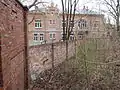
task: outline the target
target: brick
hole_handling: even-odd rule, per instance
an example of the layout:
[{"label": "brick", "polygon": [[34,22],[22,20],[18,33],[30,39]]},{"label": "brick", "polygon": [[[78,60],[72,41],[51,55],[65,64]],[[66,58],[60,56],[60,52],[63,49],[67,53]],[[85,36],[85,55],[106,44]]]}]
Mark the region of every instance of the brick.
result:
[{"label": "brick", "polygon": [[2,52],[1,50],[2,55],[2,59],[3,83],[3,89],[6,90],[24,90],[24,63],[25,59],[24,55],[25,51],[24,48],[25,50],[24,43],[25,45],[24,31],[24,12],[23,8],[20,3],[19,4],[17,0],[2,0],[2,2],[0,2],[0,17],[3,17],[1,18],[0,19],[0,32],[2,35],[1,42]]}]

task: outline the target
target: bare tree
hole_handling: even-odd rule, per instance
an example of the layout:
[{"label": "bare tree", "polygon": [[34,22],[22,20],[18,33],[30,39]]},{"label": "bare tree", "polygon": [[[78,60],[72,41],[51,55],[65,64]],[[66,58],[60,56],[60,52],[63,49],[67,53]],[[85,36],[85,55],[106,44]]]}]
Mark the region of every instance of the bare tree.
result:
[{"label": "bare tree", "polygon": [[[28,9],[32,9],[30,8],[35,7],[39,5],[40,4],[47,3],[41,0],[33,0],[33,2],[32,3],[28,5]],[[23,3],[27,2],[28,3],[32,1],[24,0],[19,0]]]},{"label": "bare tree", "polygon": [[69,38],[71,34],[71,32],[73,31],[74,23],[74,19],[76,10],[77,2],[78,4],[79,0],[61,0],[62,4],[62,10],[63,14],[62,12],[63,20],[63,40],[69,40]]},{"label": "bare tree", "polygon": [[105,0],[101,2],[105,2],[104,3],[106,6],[110,15],[115,19],[116,25],[116,29],[118,32],[120,37],[120,0]]},{"label": "bare tree", "polygon": [[[34,7],[36,8],[37,6],[37,9],[39,5],[40,5],[41,3],[44,8],[44,3],[48,3],[41,0],[33,0],[33,2],[27,6],[29,10]],[[34,21],[36,14],[36,12],[34,12],[33,18],[27,23],[30,24]],[[23,3],[27,2],[28,3],[30,1],[26,0],[19,0]]]},{"label": "bare tree", "polygon": [[63,14],[62,12],[63,26],[63,41],[66,41],[66,60],[68,60],[68,41],[70,38],[71,33],[73,32],[74,22],[75,15],[77,3],[80,1],[78,0],[61,0],[62,4],[62,10]]}]

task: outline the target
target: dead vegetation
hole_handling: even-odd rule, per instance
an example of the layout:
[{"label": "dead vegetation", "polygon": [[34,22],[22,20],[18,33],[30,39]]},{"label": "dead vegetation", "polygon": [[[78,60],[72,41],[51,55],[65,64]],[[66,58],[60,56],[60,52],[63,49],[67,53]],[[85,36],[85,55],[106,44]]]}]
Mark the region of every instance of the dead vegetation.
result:
[{"label": "dead vegetation", "polygon": [[78,45],[76,49],[77,53],[76,56],[73,57],[67,61],[65,61],[58,66],[53,69],[46,70],[46,71],[41,73],[37,79],[30,84],[32,84],[34,88],[40,88],[37,90],[120,90],[120,59],[119,61],[120,57],[119,55],[120,51],[119,41],[117,38],[113,38],[113,40],[111,40],[108,38],[98,38],[94,39],[87,39],[83,42],[76,45]]}]

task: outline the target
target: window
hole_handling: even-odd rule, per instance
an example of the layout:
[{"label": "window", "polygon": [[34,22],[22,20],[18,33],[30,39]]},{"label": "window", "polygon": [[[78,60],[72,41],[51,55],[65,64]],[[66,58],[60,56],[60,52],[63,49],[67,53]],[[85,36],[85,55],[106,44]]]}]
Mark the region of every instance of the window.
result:
[{"label": "window", "polygon": [[74,36],[72,35],[70,35],[70,40],[74,40]]},{"label": "window", "polygon": [[50,39],[52,39],[52,32],[50,35]]},{"label": "window", "polygon": [[88,31],[85,31],[85,34],[88,35]]},{"label": "window", "polygon": [[50,24],[52,24],[52,20],[50,20]]},{"label": "window", "polygon": [[71,32],[70,36],[70,40],[74,40],[74,32]]},{"label": "window", "polygon": [[38,39],[38,34],[34,34],[34,38],[33,38],[36,42]]},{"label": "window", "polygon": [[61,39],[63,39],[63,32],[61,32]]},{"label": "window", "polygon": [[95,21],[94,24],[94,28],[98,28],[99,26],[100,21],[99,23],[99,21]]},{"label": "window", "polygon": [[56,35],[55,37],[55,33],[50,33],[50,39],[55,39]]},{"label": "window", "polygon": [[62,27],[65,26],[66,28],[66,21],[63,21],[62,19]]},{"label": "window", "polygon": [[53,24],[55,24],[55,20],[53,20]]},{"label": "window", "polygon": [[62,41],[64,37],[65,39],[66,35],[67,34],[62,34],[64,33],[62,31],[61,36]]},{"label": "window", "polygon": [[40,34],[40,41],[44,41],[44,34]]},{"label": "window", "polygon": [[55,20],[50,20],[50,24],[55,24]]},{"label": "window", "polygon": [[83,31],[79,31],[78,34],[78,39],[83,39],[84,32]]},{"label": "window", "polygon": [[71,27],[74,27],[74,21],[71,21],[70,24]]},{"label": "window", "polygon": [[87,27],[87,21],[83,19],[80,19],[78,23],[78,27],[81,29],[86,29]]},{"label": "window", "polygon": [[42,27],[41,22],[41,20],[35,20],[35,28],[41,28]]},{"label": "window", "polygon": [[53,39],[55,39],[55,34],[53,34]]},{"label": "window", "polygon": [[[65,19],[64,23],[62,19],[62,28],[64,24],[66,28],[67,25],[67,21]],[[70,21],[70,27],[74,27],[74,21]],[[69,20],[68,23],[69,25]]]}]

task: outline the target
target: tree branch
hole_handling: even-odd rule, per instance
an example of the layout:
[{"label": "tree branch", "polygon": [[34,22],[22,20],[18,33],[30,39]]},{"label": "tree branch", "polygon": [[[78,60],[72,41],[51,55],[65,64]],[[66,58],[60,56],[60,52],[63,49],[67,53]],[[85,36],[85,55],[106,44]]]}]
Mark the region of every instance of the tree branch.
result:
[{"label": "tree branch", "polygon": [[107,0],[104,0],[106,4],[110,6],[117,16],[117,13],[114,7],[113,8],[113,4],[112,6]]},{"label": "tree branch", "polygon": [[38,3],[38,0],[34,0],[34,2],[30,5],[28,7],[29,9],[33,7],[33,5],[34,7],[37,1]]}]

